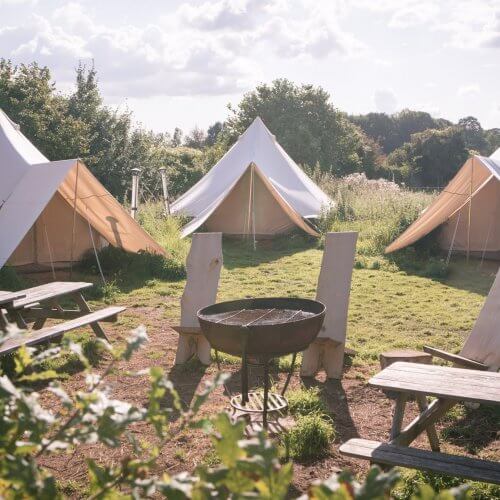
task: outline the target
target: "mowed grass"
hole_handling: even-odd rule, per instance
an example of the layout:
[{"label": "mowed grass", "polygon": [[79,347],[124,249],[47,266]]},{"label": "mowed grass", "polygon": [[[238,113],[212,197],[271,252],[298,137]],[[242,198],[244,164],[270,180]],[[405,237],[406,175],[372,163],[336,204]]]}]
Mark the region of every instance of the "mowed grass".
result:
[{"label": "mowed grass", "polygon": [[[466,263],[464,259],[459,258],[450,264],[449,276],[440,280],[415,275],[386,266],[376,269],[354,269],[348,323],[347,344],[358,352],[355,360],[356,364],[375,363],[381,351],[394,348],[408,348],[421,349],[425,343],[454,352],[460,349],[480,310],[493,280],[496,267],[494,263],[486,263],[481,270],[476,259]],[[224,240],[224,263],[219,288],[218,301],[249,297],[281,296],[314,298],[323,250],[317,248],[317,243],[299,236],[291,236],[270,242],[259,242],[255,251],[251,242]],[[159,307],[164,307],[164,316],[174,323],[180,318],[179,302],[185,282],[166,282],[159,280],[153,280],[141,288],[133,290],[121,296],[131,305],[146,306],[159,297],[163,300]],[[146,320],[137,316],[137,324]]]}]

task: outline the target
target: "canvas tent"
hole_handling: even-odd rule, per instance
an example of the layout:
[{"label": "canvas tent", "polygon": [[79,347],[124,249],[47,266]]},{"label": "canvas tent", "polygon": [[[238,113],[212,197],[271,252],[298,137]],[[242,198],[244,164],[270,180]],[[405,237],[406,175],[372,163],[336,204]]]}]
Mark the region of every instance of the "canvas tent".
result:
[{"label": "canvas tent", "polygon": [[164,254],[164,250],[134,221],[114,197],[102,186],[81,161],[75,159],[51,162],[21,133],[18,126],[10,120],[4,112],[0,109],[0,268],[7,262],[11,265],[43,265],[56,264],[63,265],[79,259],[89,250],[98,250],[109,244],[134,252],[144,250]]},{"label": "canvas tent", "polygon": [[171,212],[194,217],[183,229],[183,236],[190,234],[204,224],[208,231],[220,232],[231,235],[253,235],[259,237],[267,237],[288,232],[297,226],[309,234],[317,236],[317,232],[307,220],[319,216],[322,207],[330,204],[331,200],[303,171],[288,155],[266,127],[260,118],[256,118],[250,126],[215,166],[195,185],[177,200],[171,207]]},{"label": "canvas tent", "polygon": [[442,249],[476,254],[493,258],[500,257],[500,148],[489,157],[475,156],[468,159],[454,177],[433,202],[410,227],[386,248],[386,253],[396,251],[414,243],[438,227],[438,242]]}]

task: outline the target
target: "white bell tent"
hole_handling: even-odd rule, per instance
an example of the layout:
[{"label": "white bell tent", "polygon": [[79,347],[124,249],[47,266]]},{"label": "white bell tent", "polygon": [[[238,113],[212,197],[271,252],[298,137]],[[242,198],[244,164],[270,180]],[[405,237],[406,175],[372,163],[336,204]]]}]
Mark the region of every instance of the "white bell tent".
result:
[{"label": "white bell tent", "polygon": [[297,226],[310,235],[318,236],[317,232],[307,220],[318,217],[322,209],[332,203],[330,199],[303,171],[290,157],[278,143],[258,116],[249,127],[215,166],[195,185],[173,203],[171,209],[172,213],[194,217],[183,229],[182,236],[188,235],[204,224],[208,231],[219,232],[230,235],[252,235],[259,238],[286,233]]},{"label": "white bell tent", "polygon": [[110,244],[132,252],[144,250],[161,254],[166,252],[130,216],[120,204],[91,173],[79,159],[49,161],[20,131],[18,126],[0,109],[0,268],[6,263],[13,265],[45,266],[57,264],[63,266],[78,260],[89,250],[96,251]]}]

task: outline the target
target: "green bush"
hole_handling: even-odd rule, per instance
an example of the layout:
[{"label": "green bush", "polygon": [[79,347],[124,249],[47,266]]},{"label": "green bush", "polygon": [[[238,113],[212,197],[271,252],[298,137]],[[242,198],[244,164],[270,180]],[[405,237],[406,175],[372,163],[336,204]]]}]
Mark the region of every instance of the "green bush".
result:
[{"label": "green bush", "polygon": [[23,281],[16,272],[14,268],[9,266],[5,266],[0,269],[0,290],[13,291],[19,290],[25,287]]},{"label": "green bush", "polygon": [[285,443],[291,457],[299,461],[306,461],[323,457],[328,453],[331,441],[335,438],[335,430],[331,419],[318,413],[314,414],[299,416],[295,425],[288,433],[285,437]]},{"label": "green bush", "polygon": [[321,397],[319,387],[312,387],[310,388],[302,388],[289,391],[287,396],[289,411],[294,415],[306,416],[313,414],[323,414],[329,411]]},{"label": "green bush", "polygon": [[[249,438],[245,436],[246,421],[233,421],[225,412],[203,419],[198,412],[212,392],[226,382],[230,376],[220,373],[197,394],[186,408],[163,369],[157,366],[126,375],[149,377],[144,383],[145,403],[133,404],[108,397],[107,379],[147,341],[147,334],[142,326],[131,332],[124,346],[114,347],[98,339],[93,341],[107,351],[106,364],[100,366],[99,375],[93,372],[88,351],[66,337],[60,346],[36,352],[22,348],[13,355],[15,363],[11,373],[1,372],[0,395],[0,419],[4,439],[0,440],[0,498],[55,499],[77,496],[103,499],[164,497],[179,500],[215,498],[255,498],[283,500],[290,497],[294,464],[282,461],[277,447],[260,431]],[[394,470],[384,473],[374,466],[368,473],[364,482],[358,483],[348,471],[332,476],[324,481],[316,481],[301,498],[305,500],[381,500],[388,497],[400,474]],[[170,473],[156,463],[161,449],[179,445],[174,436],[195,429],[204,429],[213,443],[213,453],[192,472]],[[318,415],[302,416],[290,434],[291,449],[297,458],[312,458],[326,453],[334,434],[332,423]],[[98,442],[102,452],[99,459],[86,458],[87,479],[83,485],[74,481],[57,482],[52,469],[43,465],[50,456],[72,454],[76,447]],[[58,379],[58,364],[67,357],[76,358],[85,372],[85,384],[80,390],[67,392]],[[116,449],[124,444],[128,445],[126,458],[118,461],[106,457],[106,450]],[[137,425],[154,433],[154,441],[138,440],[136,436]],[[36,391],[36,384],[47,385],[52,397],[49,403]],[[180,463],[184,461],[184,451],[179,447],[174,452]],[[452,490],[445,498],[464,498]],[[425,500],[434,498],[416,493],[415,498]],[[171,418],[176,418],[175,434],[171,425]],[[53,398],[59,399],[59,405],[53,405]]]},{"label": "green bush", "polygon": [[[101,250],[98,254],[103,272],[107,275],[121,275],[129,281],[130,277],[143,278],[156,278],[168,280],[176,280],[183,279],[186,275],[185,267],[182,263],[164,256],[147,252],[132,253],[112,246],[108,246]],[[81,268],[85,270],[97,273],[98,269],[96,258],[93,252],[88,252],[81,261]]]},{"label": "green bush", "polygon": [[[462,480],[454,477],[437,474],[411,470],[403,470],[401,476],[401,481],[392,493],[395,500],[411,500],[416,497],[423,486],[429,486],[437,493],[462,486],[466,483]],[[468,483],[467,498],[473,500],[490,500],[496,498],[500,498],[500,486],[490,484],[474,482]]]},{"label": "green bush", "polygon": [[439,260],[433,259],[428,262],[424,269],[423,273],[426,277],[440,279],[444,278],[449,274],[449,269],[444,260]]}]

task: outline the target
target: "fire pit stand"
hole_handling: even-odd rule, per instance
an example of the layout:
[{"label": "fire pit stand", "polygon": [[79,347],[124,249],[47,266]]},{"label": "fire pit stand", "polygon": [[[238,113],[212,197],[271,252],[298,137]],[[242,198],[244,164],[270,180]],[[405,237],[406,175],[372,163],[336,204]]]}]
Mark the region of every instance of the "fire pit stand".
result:
[{"label": "fire pit stand", "polygon": [[[217,364],[220,371],[219,351],[242,358],[241,375],[241,394],[232,395],[226,386],[232,408],[247,414],[262,413],[263,427],[267,428],[269,412],[284,411],[289,404],[284,396],[293,372],[297,353],[306,349],[319,333],[324,319],[325,306],[319,302],[307,299],[277,298],[264,298],[260,299],[247,299],[220,303],[206,307],[197,312],[202,331],[215,351]],[[270,385],[269,366],[272,359],[292,353],[292,363],[282,391],[278,393],[269,392]],[[248,375],[249,365],[263,366],[264,372],[263,394],[256,391],[249,392]]]}]

